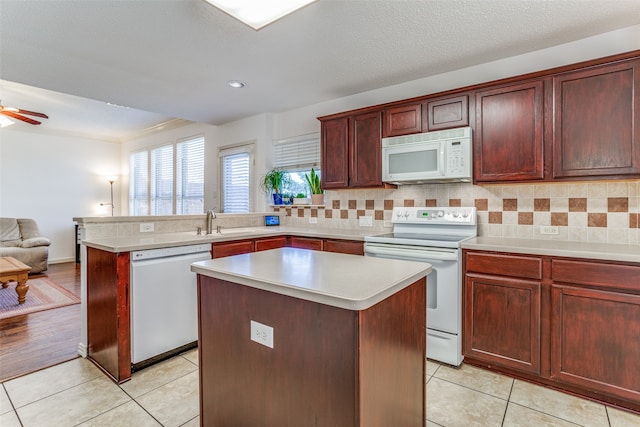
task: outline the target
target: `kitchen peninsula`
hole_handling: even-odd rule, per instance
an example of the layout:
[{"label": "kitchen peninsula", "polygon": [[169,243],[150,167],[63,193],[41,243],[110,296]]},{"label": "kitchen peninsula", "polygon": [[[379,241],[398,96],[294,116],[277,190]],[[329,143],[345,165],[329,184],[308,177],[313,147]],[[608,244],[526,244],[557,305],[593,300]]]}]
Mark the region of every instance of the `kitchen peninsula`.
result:
[{"label": "kitchen peninsula", "polygon": [[431,270],[429,264],[290,248],[282,248],[193,263],[192,270],[198,274],[200,397],[200,415],[202,425],[260,425],[423,426],[425,422],[425,384],[426,276]]}]

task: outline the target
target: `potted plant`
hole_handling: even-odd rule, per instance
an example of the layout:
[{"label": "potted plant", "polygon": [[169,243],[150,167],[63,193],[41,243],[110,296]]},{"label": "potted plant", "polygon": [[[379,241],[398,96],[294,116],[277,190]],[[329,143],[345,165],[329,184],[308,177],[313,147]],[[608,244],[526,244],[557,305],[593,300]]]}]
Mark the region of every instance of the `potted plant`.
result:
[{"label": "potted plant", "polygon": [[309,203],[309,200],[304,193],[299,193],[294,197],[293,202],[293,204],[296,205],[305,205]]},{"label": "potted plant", "polygon": [[312,205],[324,205],[324,192],[321,186],[321,180],[319,174],[318,175],[312,167],[310,173],[304,175],[309,187],[311,193]]},{"label": "potted plant", "polygon": [[274,205],[282,205],[283,203],[282,189],[289,183],[289,176],[288,172],[279,168],[274,168],[266,173],[260,182],[260,186],[266,194],[273,193],[273,201]]}]

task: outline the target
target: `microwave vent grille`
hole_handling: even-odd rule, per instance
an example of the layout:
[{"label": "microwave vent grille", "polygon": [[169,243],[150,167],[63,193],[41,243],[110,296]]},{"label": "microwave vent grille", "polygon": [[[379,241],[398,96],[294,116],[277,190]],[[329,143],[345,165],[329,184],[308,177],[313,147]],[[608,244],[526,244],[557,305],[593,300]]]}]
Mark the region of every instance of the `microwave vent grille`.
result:
[{"label": "microwave vent grille", "polygon": [[383,138],[383,145],[388,147],[397,145],[401,145],[446,140],[460,138],[470,137],[471,131],[471,127],[465,127],[461,128],[457,128],[446,130],[400,136]]}]

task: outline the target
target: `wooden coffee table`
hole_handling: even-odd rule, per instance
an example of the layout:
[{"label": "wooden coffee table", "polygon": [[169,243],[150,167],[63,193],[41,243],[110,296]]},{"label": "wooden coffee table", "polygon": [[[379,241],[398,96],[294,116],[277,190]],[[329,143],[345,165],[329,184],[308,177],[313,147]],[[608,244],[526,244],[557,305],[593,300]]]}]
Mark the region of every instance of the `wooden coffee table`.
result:
[{"label": "wooden coffee table", "polygon": [[18,303],[23,304],[26,299],[26,295],[28,291],[29,287],[27,283],[28,277],[28,272],[32,269],[29,266],[19,261],[12,257],[0,257],[0,283],[2,284],[2,288],[7,288],[10,282],[14,281],[17,282],[16,289],[18,296]]}]

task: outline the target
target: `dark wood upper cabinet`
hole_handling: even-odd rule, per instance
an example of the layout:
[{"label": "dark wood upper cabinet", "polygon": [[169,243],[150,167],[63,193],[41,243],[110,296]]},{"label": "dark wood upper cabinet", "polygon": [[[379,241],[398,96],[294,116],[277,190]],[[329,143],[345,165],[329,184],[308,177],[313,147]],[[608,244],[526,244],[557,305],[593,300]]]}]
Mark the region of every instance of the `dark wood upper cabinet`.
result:
[{"label": "dark wood upper cabinet", "polygon": [[461,95],[452,97],[436,98],[423,104],[422,112],[423,116],[423,123],[422,127],[423,131],[432,131],[458,127],[462,127],[469,126],[469,95]]},{"label": "dark wood upper cabinet", "polygon": [[371,187],[382,186],[382,166],[381,137],[381,112],[373,112],[357,115],[352,118],[351,135],[351,139],[349,147],[349,162],[350,166],[349,187]]},{"label": "dark wood upper cabinet", "polygon": [[322,169],[322,188],[327,189],[347,188],[349,184],[349,117],[340,117],[322,121],[321,128],[321,147]]},{"label": "dark wood upper cabinet", "polygon": [[553,177],[558,178],[607,176],[614,177],[623,177],[640,173],[640,60],[635,60],[557,75],[553,79],[553,102],[554,112],[553,135]]},{"label": "dark wood upper cabinet", "polygon": [[540,180],[544,178],[544,118],[543,114],[544,98],[544,81],[536,80],[482,91],[476,93],[476,129],[473,137],[474,153],[474,182],[490,182]]},{"label": "dark wood upper cabinet", "polygon": [[367,187],[382,187],[381,138],[381,120],[382,112],[380,110],[371,112],[321,120],[322,185],[324,189],[337,189]]},{"label": "dark wood upper cabinet", "polygon": [[416,133],[420,133],[422,130],[422,104],[413,104],[409,105],[388,108],[383,111],[383,129],[382,136],[387,137],[398,136]]}]

